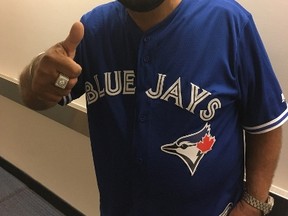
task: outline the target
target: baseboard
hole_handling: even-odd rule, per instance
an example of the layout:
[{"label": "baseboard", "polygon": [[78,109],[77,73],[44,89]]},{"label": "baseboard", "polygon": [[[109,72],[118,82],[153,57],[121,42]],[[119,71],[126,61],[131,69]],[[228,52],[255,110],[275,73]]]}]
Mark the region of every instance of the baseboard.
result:
[{"label": "baseboard", "polygon": [[40,183],[18,168],[0,156],[0,167],[1,167],[14,176],[22,182],[28,187],[40,196],[65,215],[72,216],[84,216],[84,214],[79,211],[58,196],[54,193],[52,192]]},{"label": "baseboard", "polygon": [[274,194],[278,195],[278,196],[283,198],[287,200],[288,200],[288,191],[285,190],[274,185],[272,185],[271,188],[271,192]]}]

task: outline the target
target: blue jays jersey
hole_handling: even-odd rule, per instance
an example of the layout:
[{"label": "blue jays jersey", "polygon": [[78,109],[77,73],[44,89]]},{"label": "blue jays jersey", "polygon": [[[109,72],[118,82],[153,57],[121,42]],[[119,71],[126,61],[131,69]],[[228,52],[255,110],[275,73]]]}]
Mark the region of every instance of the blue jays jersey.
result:
[{"label": "blue jays jersey", "polygon": [[82,21],[85,27],[85,36],[77,50],[76,61],[83,67],[83,72],[70,95],[62,100],[65,104],[86,93],[87,109],[92,147],[100,194],[100,207],[102,216],[223,216],[237,203],[243,190],[244,152],[243,131],[256,134],[267,132],[283,124],[287,118],[287,105],[251,16],[248,12],[233,0],[182,0],[179,6],[165,20],[146,32],[142,32],[129,16],[121,4],[116,1],[100,6],[83,16]]}]

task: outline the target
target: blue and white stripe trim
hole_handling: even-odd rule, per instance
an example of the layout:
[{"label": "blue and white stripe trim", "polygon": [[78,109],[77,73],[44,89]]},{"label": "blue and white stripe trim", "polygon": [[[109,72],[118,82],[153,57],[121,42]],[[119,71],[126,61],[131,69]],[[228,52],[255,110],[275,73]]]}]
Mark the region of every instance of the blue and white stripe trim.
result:
[{"label": "blue and white stripe trim", "polygon": [[245,131],[251,134],[261,134],[266,133],[281,126],[282,125],[288,120],[288,106],[285,111],[278,117],[273,120],[261,125],[253,127],[246,127],[244,126]]},{"label": "blue and white stripe trim", "polygon": [[61,105],[65,106],[66,105],[70,103],[71,101],[72,103],[72,98],[71,94],[68,95],[63,97],[61,103]]}]

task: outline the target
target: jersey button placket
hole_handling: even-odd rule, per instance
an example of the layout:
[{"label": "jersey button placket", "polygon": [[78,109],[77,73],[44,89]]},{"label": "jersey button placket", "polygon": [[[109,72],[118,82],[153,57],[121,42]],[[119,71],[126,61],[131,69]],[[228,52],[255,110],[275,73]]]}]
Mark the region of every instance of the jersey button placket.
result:
[{"label": "jersey button placket", "polygon": [[[149,42],[151,41],[151,37],[149,36],[145,36],[143,39],[143,44],[144,46],[142,47],[148,48],[149,46]],[[150,63],[151,61],[151,56],[148,54],[144,54],[143,61],[145,64]]]},{"label": "jersey button placket", "polygon": [[136,163],[139,167],[139,172],[144,172],[147,157],[146,153],[147,149],[148,130],[149,116],[149,107],[150,103],[148,103],[148,99],[145,93],[149,85],[148,83],[149,79],[149,71],[151,71],[151,45],[152,47],[151,40],[151,36],[144,36],[141,41],[140,46],[138,51],[139,57],[137,73],[138,73],[137,82],[137,86],[136,90],[138,94],[137,105],[137,115],[135,125],[136,126],[135,131],[135,139],[134,141],[136,149]]}]

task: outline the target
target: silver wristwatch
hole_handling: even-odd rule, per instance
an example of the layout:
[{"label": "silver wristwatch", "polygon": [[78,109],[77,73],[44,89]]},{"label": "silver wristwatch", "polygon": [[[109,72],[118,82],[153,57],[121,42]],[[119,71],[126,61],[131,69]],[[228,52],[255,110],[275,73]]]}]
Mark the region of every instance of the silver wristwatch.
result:
[{"label": "silver wristwatch", "polygon": [[262,202],[258,200],[245,191],[244,191],[242,199],[250,205],[255,208],[263,212],[263,215],[266,215],[271,212],[274,204],[274,199],[273,197],[269,196],[266,202]]}]

